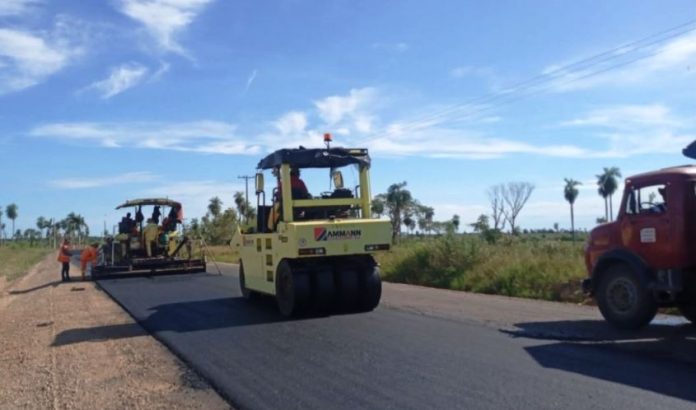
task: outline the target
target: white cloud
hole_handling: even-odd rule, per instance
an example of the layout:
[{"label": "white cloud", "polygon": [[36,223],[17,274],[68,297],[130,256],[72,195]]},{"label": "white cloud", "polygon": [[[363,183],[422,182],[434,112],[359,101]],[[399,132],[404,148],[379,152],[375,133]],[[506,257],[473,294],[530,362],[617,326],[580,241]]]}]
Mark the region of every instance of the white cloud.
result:
[{"label": "white cloud", "polygon": [[70,39],[61,36],[65,31],[63,22],[59,22],[56,28],[56,32],[52,34],[37,34],[19,30],[0,28],[0,65],[4,66],[0,76],[0,94],[21,90],[35,85],[69,65],[75,57],[82,53],[82,49],[74,45]]},{"label": "white cloud", "polygon": [[293,134],[298,134],[306,132],[307,122],[307,118],[305,113],[297,111],[293,111],[287,113],[277,120],[274,124],[280,133],[284,135]]},{"label": "white cloud", "polygon": [[39,126],[30,131],[31,136],[95,144],[105,147],[115,148],[119,147],[128,148],[158,149],[191,152],[225,154],[257,154],[260,148],[257,143],[247,141],[235,135],[235,126],[229,123],[214,121],[198,121],[194,122],[167,123],[157,122],[111,123],[93,123],[87,122],[55,123]]},{"label": "white cloud", "polygon": [[500,158],[512,154],[529,154],[558,157],[581,157],[588,153],[584,149],[571,145],[535,145],[510,139],[485,137],[473,132],[464,130],[431,127],[405,132],[400,132],[398,123],[390,125],[390,131],[377,137],[367,139],[362,143],[374,152],[386,155],[421,156],[447,158],[486,159]]},{"label": "white cloud", "polygon": [[245,88],[245,92],[249,90],[249,89],[253,83],[257,75],[258,71],[259,70],[254,69],[247,79],[247,82]]},{"label": "white cloud", "polygon": [[0,3],[0,16],[15,16],[25,14],[32,10],[32,8],[43,2],[40,0],[3,0]]},{"label": "white cloud", "polygon": [[377,96],[374,88],[367,87],[360,89],[351,89],[347,96],[331,96],[315,102],[314,103],[320,117],[330,126],[337,124],[346,118],[364,117],[362,112],[367,109]]},{"label": "white cloud", "polygon": [[185,50],[176,40],[176,36],[192,23],[195,18],[212,0],[121,0],[120,5],[120,11],[124,14],[144,25],[149,34],[154,38],[161,49],[185,55]]},{"label": "white cloud", "polygon": [[[223,208],[234,207],[234,193],[239,191],[244,192],[244,185],[237,182],[231,182],[222,180],[192,180],[190,181],[183,181],[166,184],[159,184],[153,188],[141,191],[139,195],[151,197],[167,197],[181,202],[184,206],[185,217],[188,221],[192,218],[198,218],[205,215],[210,198],[217,196],[223,201]],[[250,202],[254,202],[254,198],[250,198]]]},{"label": "white cloud", "polygon": [[152,75],[149,80],[150,82],[157,81],[165,74],[170,70],[171,66],[169,63],[163,62],[160,65],[159,69],[154,73]]},{"label": "white cloud", "polygon": [[635,47],[617,51],[612,55],[612,59],[599,62],[595,60],[594,65],[577,66],[570,70],[564,70],[561,64],[552,65],[543,70],[542,74],[551,76],[551,81],[542,85],[543,89],[555,92],[565,92],[596,87],[621,86],[640,84],[645,85],[649,82],[657,82],[673,78],[678,75],[693,75],[693,70],[688,70],[688,66],[693,63],[696,58],[696,33],[691,33],[671,40],[659,46],[649,47],[642,49]]},{"label": "white cloud", "polygon": [[650,126],[662,126],[675,127],[680,125],[680,121],[673,117],[668,107],[660,104],[652,104],[648,105],[621,105],[605,107],[600,109],[592,110],[583,117],[564,122],[560,125],[569,126],[591,126],[615,128],[630,128]]},{"label": "white cloud", "polygon": [[387,51],[393,53],[403,53],[409,50],[409,44],[403,42],[391,43],[383,43],[379,42],[377,43],[373,43],[371,47],[376,50],[380,50]]},{"label": "white cloud", "polygon": [[51,186],[62,189],[74,189],[97,188],[125,184],[129,184],[149,182],[159,178],[156,176],[149,172],[131,172],[118,175],[99,177],[88,177],[68,178],[53,180],[49,182]]},{"label": "white cloud", "polygon": [[88,88],[94,89],[100,92],[103,99],[108,99],[129,89],[141,83],[146,77],[149,71],[148,68],[138,63],[129,63],[112,68],[110,75],[105,79],[91,84]]},{"label": "white cloud", "polygon": [[663,153],[670,154],[678,153],[684,147],[696,138],[696,121],[681,119],[674,115],[668,107],[660,104],[650,104],[646,105],[621,105],[605,107],[593,110],[580,117],[562,122],[562,126],[597,128],[601,130],[593,135],[607,142],[607,149],[591,153],[596,157],[626,157],[635,155]]},{"label": "white cloud", "polygon": [[466,66],[460,66],[454,68],[450,70],[450,76],[454,78],[475,77],[481,77],[487,79],[491,79],[494,77],[494,73],[492,69],[484,67]]}]

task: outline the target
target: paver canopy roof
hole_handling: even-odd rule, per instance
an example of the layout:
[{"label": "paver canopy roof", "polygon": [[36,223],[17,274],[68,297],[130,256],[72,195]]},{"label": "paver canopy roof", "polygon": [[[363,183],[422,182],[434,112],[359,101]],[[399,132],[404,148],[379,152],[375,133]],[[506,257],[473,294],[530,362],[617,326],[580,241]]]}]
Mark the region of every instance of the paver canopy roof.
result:
[{"label": "paver canopy roof", "polygon": [[259,162],[257,168],[260,169],[270,169],[279,166],[284,163],[288,164],[292,167],[303,168],[335,168],[353,164],[370,167],[370,158],[366,149],[359,148],[355,149],[339,148],[326,148],[306,149],[301,147],[296,149],[281,149],[270,154]]},{"label": "paver canopy roof", "polygon": [[120,205],[115,208],[120,209],[128,207],[139,206],[143,206],[156,205],[174,207],[181,207],[181,203],[170,199],[164,198],[147,198],[143,199],[139,199],[129,200]]}]

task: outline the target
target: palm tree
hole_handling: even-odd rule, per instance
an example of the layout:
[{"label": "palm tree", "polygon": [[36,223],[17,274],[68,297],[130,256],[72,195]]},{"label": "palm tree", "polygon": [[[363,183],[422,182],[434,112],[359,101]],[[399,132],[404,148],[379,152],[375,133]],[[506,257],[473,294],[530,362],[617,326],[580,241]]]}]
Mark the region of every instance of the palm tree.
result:
[{"label": "palm tree", "polygon": [[77,237],[79,243],[84,234],[85,236],[89,235],[89,230],[87,225],[83,217],[79,214],[72,212],[67,215],[67,217],[63,220],[62,220],[60,225],[65,231],[65,236],[71,236],[75,233]]},{"label": "palm tree", "polygon": [[221,213],[222,209],[222,202],[220,198],[216,196],[212,198],[211,197],[208,207],[208,209],[213,218],[214,219],[218,217]]},{"label": "palm tree", "polygon": [[401,233],[402,215],[403,212],[412,205],[413,201],[411,193],[405,187],[407,183],[405,182],[393,184],[388,188],[385,198],[385,203],[388,208],[393,228],[393,232],[392,237],[394,238]]},{"label": "palm tree", "polygon": [[243,192],[239,191],[234,194],[234,200],[237,211],[240,216],[245,218],[245,222],[248,223],[251,219],[255,217],[255,211],[254,209],[246,198]]},{"label": "palm tree", "polygon": [[565,182],[564,195],[565,199],[569,202],[570,206],[571,220],[571,231],[573,240],[575,240],[574,215],[574,203],[580,193],[576,187],[582,183],[573,179],[565,178]]},{"label": "palm tree", "polygon": [[454,230],[455,233],[459,231],[458,230],[460,225],[460,219],[459,215],[455,214],[454,216],[453,214],[452,222],[451,220]]},{"label": "palm tree", "polygon": [[415,227],[416,222],[410,214],[407,214],[403,219],[403,223],[406,227],[408,230],[411,235],[412,233],[412,232]]},{"label": "palm tree", "polygon": [[380,217],[384,214],[385,202],[385,195],[383,194],[379,194],[372,200],[371,207],[371,211],[373,216],[377,218],[382,218]]},{"label": "palm tree", "polygon": [[609,199],[609,221],[613,220],[613,209],[612,198],[614,194],[618,188],[619,184],[618,179],[622,176],[619,168],[615,167],[607,168],[605,166],[603,175],[604,185],[604,191]]},{"label": "palm tree", "polygon": [[6,213],[8,218],[12,220],[12,230],[11,232],[15,233],[15,221],[18,216],[18,207],[16,204],[12,203],[6,207]]},{"label": "palm tree", "polygon": [[45,237],[48,238],[48,228],[49,230],[51,224],[49,220],[48,220],[42,216],[41,216],[37,218],[36,225],[39,230],[39,236],[43,236],[43,230],[46,229],[46,233]]},{"label": "palm tree", "polygon": [[247,213],[247,202],[244,196],[244,193],[240,191],[236,191],[234,195],[234,200],[237,211],[240,216],[241,217],[245,217],[246,219]]},{"label": "palm tree", "polygon": [[419,216],[418,221],[418,225],[421,230],[430,234],[433,229],[433,225],[434,209],[431,207],[423,205],[417,205],[417,212]]},{"label": "palm tree", "polygon": [[605,218],[604,216],[605,221],[609,221],[608,195],[606,191],[605,184],[605,175],[603,174],[599,174],[601,175],[597,175],[598,181],[597,180],[598,190],[598,194],[604,199],[605,211]]}]

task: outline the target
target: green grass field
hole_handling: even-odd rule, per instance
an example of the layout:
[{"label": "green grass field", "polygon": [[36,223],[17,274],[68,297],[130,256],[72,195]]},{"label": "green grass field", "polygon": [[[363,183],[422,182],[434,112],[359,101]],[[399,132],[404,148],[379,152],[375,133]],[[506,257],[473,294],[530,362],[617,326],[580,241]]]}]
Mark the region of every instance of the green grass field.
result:
[{"label": "green grass field", "polygon": [[[388,281],[489,294],[493,294],[556,301],[582,303],[587,301],[581,290],[580,283],[586,276],[583,258],[583,240],[573,242],[561,235],[541,235],[534,234],[515,237],[505,236],[493,245],[474,235],[458,235],[435,238],[405,238],[389,252],[377,254],[384,278]],[[207,247],[216,262],[238,263],[239,258],[237,251],[229,246],[222,245]]]},{"label": "green grass field", "polygon": [[43,259],[44,256],[53,251],[52,249],[43,247],[33,247],[11,244],[6,244],[0,248],[0,276],[5,278],[11,281],[27,273],[31,267]]},{"label": "green grass field", "polygon": [[208,246],[208,250],[213,257],[215,261],[219,262],[234,263],[239,263],[239,254],[235,249],[230,246],[224,245],[217,245],[215,246]]},{"label": "green grass field", "polygon": [[495,244],[490,244],[473,235],[457,235],[415,240],[404,240],[391,251],[378,257],[385,280],[404,283],[482,293],[558,301],[581,303],[586,300],[579,285],[586,274],[583,262],[582,241],[572,242],[553,237],[528,236],[503,238]]}]

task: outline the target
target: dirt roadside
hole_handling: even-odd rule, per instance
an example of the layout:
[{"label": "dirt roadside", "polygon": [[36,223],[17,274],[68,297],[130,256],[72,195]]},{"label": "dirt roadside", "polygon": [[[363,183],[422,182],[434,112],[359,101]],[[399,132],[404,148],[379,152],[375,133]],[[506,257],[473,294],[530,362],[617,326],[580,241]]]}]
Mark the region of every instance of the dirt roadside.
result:
[{"label": "dirt roadside", "polygon": [[[54,254],[50,254],[23,278],[0,287],[0,409],[31,408],[73,409],[176,408],[226,409],[230,407],[211,387],[145,331],[125,312],[93,283],[76,281],[60,283],[59,267]],[[78,269],[74,265],[71,269],[71,278],[79,277]],[[69,336],[56,339],[59,334]]]}]

